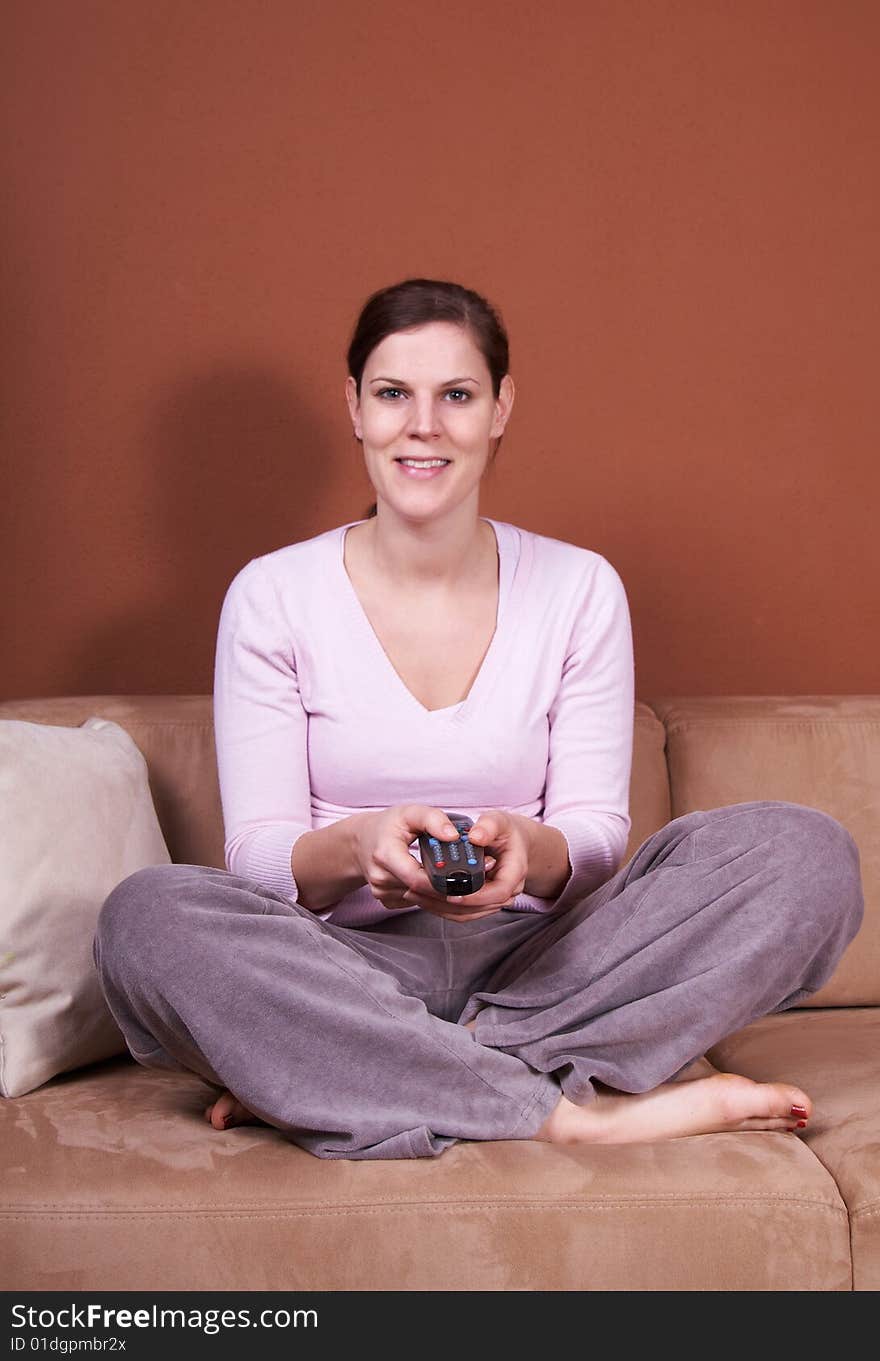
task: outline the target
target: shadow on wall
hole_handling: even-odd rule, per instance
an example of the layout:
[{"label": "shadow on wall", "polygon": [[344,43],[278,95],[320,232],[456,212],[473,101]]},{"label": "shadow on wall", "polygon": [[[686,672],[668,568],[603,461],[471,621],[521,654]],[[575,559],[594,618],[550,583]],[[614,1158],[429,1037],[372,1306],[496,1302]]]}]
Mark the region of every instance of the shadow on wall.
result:
[{"label": "shadow on wall", "polygon": [[[143,434],[140,469],[129,469],[121,494],[130,500],[124,519],[137,527],[128,557],[119,566],[128,584],[122,611],[106,617],[100,630],[83,639],[80,657],[70,655],[62,693],[209,693],[212,688],[216,630],[225,591],[236,572],[250,559],[321,531],[320,507],[344,446],[298,395],[294,384],[263,369],[230,366],[179,383],[157,407]],[[352,454],[352,472],[362,459],[358,447]]]}]

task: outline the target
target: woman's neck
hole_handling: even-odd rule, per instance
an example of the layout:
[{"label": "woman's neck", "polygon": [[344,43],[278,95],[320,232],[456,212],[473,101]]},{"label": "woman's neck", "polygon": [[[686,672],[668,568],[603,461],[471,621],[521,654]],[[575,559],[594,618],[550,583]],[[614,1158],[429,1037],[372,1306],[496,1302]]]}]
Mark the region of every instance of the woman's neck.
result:
[{"label": "woman's neck", "polygon": [[450,592],[478,582],[492,570],[497,571],[497,544],[492,524],[481,518],[442,523],[436,522],[414,526],[395,520],[387,524],[376,515],[360,526],[365,554],[371,566],[389,585],[403,593],[412,590],[419,592],[429,589]]}]

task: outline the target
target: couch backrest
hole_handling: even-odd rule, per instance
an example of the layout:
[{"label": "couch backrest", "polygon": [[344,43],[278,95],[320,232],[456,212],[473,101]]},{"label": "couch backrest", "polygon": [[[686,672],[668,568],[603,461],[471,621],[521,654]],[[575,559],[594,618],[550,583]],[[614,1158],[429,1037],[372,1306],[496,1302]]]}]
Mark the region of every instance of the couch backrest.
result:
[{"label": "couch backrest", "polygon": [[689,811],[760,799],[783,800],[818,808],[834,817],[850,832],[859,850],[866,909],[863,927],[842,958],[832,979],[803,1006],[856,1006],[880,1002],[880,696],[717,696],[653,699],[651,705],[665,729],[672,818]]},{"label": "couch backrest", "polygon": [[202,864],[224,868],[224,834],[213,735],[213,709],[211,696],[80,696],[7,701],[0,703],[0,720],[13,719],[76,727],[93,714],[115,721],[130,734],[146,759],[154,804],[171,858],[178,863]]},{"label": "couch backrest", "polygon": [[[859,848],[866,907],[865,923],[829,982],[803,1005],[854,1006],[880,1003],[880,696],[730,697],[663,698],[636,704],[630,807],[632,826],[625,859],[666,822],[689,811],[760,799],[779,799],[813,806],[832,815],[850,832]],[[212,700],[210,695],[86,696],[0,701],[0,718],[76,726],[94,714],[115,721],[130,733],[147,761],[154,804],[173,861],[224,867],[224,837],[213,737]]]}]

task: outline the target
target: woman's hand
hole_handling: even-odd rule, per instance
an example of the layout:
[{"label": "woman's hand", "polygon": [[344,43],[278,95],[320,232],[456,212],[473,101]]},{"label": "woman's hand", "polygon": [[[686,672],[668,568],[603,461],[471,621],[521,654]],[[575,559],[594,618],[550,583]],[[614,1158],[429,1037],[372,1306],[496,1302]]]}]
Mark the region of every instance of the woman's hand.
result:
[{"label": "woman's hand", "polygon": [[528,819],[506,811],[494,809],[482,812],[468,832],[468,838],[472,844],[487,848],[484,857],[486,879],[483,886],[478,892],[459,898],[451,897],[441,900],[447,905],[445,910],[437,914],[456,920],[467,920],[488,915],[511,905],[518,894],[523,893],[529,865]]},{"label": "woman's hand", "polygon": [[[457,833],[443,810],[427,805],[406,803],[361,818],[354,839],[355,856],[361,873],[374,896],[388,909],[408,908],[417,905],[444,917],[460,920],[489,915],[505,905],[498,897],[498,891],[486,898],[486,885],[477,893],[456,901],[436,893],[424,869],[408,850],[413,840],[426,831],[439,840],[457,840]],[[494,855],[485,857],[485,870],[494,868],[496,860]],[[488,817],[507,818],[506,814],[482,814],[481,822]],[[486,837],[479,844],[485,845],[490,838]]]}]

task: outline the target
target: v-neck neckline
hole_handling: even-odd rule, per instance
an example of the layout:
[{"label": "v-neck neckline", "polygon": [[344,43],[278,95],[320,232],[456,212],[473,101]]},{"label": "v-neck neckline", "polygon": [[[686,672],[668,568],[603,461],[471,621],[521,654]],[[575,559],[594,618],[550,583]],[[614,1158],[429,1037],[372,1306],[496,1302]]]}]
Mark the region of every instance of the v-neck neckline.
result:
[{"label": "v-neck neckline", "polygon": [[436,709],[428,709],[412,692],[402,679],[384,648],[369,618],[345,566],[344,550],[347,530],[366,520],[358,520],[339,526],[336,559],[342,579],[344,599],[348,602],[350,616],[360,628],[380,666],[391,679],[397,691],[408,705],[426,720],[458,722],[476,701],[489,683],[502,647],[510,612],[510,594],[513,565],[507,540],[500,523],[488,517],[482,517],[491,525],[495,535],[498,558],[498,595],[495,629],[478,671],[465,698],[455,704]]}]

